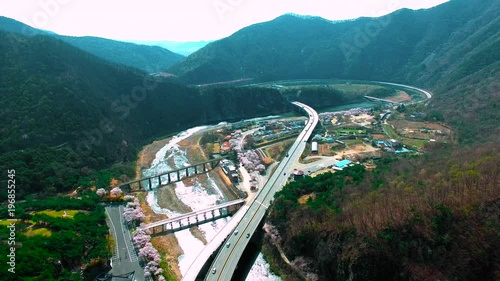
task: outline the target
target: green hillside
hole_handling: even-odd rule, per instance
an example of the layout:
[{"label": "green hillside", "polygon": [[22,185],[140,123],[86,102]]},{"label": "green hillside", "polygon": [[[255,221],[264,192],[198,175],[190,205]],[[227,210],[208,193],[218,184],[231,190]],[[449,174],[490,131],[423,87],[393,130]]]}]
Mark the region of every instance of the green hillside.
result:
[{"label": "green hillside", "polygon": [[[139,148],[149,140],[194,126],[272,114],[280,114],[288,109],[279,92],[267,89],[252,92],[249,88],[220,91],[212,89],[200,90],[150,76],[137,70],[118,66],[105,61],[59,40],[46,36],[24,37],[15,44],[7,40],[9,33],[0,32],[0,51],[5,55],[0,58],[0,100],[2,107],[0,114],[0,131],[2,135],[0,142],[0,164],[3,170],[12,169],[18,170],[23,179],[19,184],[19,198],[34,192],[62,192],[75,187],[78,180],[114,163],[134,161]],[[243,97],[247,101],[243,107],[240,102]],[[121,167],[115,171],[120,175]]]},{"label": "green hillside", "polygon": [[460,129],[460,141],[470,142],[479,137],[498,135],[499,131],[498,107],[500,102],[498,93],[500,41],[500,2],[492,0],[453,0],[434,8],[415,11],[405,9],[380,18],[362,18],[350,21],[332,22],[316,17],[301,17],[287,14],[269,22],[253,25],[239,31],[227,38],[214,42],[190,56],[184,61],[173,66],[170,71],[179,75],[183,81],[194,84],[253,77],[253,81],[302,78],[310,79],[331,78],[370,80],[397,82],[418,86],[431,90],[435,97],[428,107],[428,113],[440,112],[444,121]]},{"label": "green hillside", "polygon": [[[9,37],[9,41],[15,42],[21,40],[25,36],[40,35],[38,34],[48,35],[66,42],[85,51],[108,61],[139,69],[148,73],[160,72],[164,71],[174,64],[183,60],[184,56],[178,54],[161,47],[141,45],[89,36],[81,37],[64,36],[42,30],[36,29],[12,19],[0,16],[0,30],[13,33]],[[19,37],[15,35],[22,35]]]},{"label": "green hillside", "polygon": [[[190,56],[184,61],[174,66],[170,70],[179,75],[187,82],[197,84],[243,78],[253,78],[257,80],[271,80],[301,78],[337,78],[371,80],[387,80],[398,82],[416,83],[422,85],[435,83],[440,76],[432,75],[437,71],[442,74],[457,70],[456,66],[463,62],[472,51],[477,52],[491,44],[491,36],[498,32],[498,22],[499,2],[494,0],[478,1],[453,0],[431,9],[415,11],[404,9],[380,18],[362,18],[350,21],[332,22],[316,17],[301,17],[293,15],[285,15],[269,22],[253,25],[243,29],[224,39],[212,43]],[[481,62],[482,66],[496,61],[493,59]]]}]

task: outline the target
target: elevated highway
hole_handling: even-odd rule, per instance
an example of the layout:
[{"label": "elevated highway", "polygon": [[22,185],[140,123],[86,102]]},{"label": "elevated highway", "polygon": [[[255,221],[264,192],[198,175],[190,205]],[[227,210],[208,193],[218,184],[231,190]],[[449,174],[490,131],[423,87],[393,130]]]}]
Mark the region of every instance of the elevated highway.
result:
[{"label": "elevated highway", "polygon": [[[205,280],[217,280],[224,281],[231,280],[239,260],[248,244],[252,235],[257,229],[265,215],[267,209],[276,192],[282,189],[293,170],[293,166],[299,159],[306,145],[307,140],[311,135],[313,130],[317,124],[319,119],[318,114],[310,107],[304,104],[297,102],[293,102],[293,104],[302,108],[308,114],[309,119],[304,129],[300,134],[290,149],[287,156],[280,163],[273,174],[251,203],[245,209],[241,209],[244,213],[229,237],[227,238],[225,247],[221,248],[210,268]],[[182,280],[195,280],[196,276],[190,274]]]}]

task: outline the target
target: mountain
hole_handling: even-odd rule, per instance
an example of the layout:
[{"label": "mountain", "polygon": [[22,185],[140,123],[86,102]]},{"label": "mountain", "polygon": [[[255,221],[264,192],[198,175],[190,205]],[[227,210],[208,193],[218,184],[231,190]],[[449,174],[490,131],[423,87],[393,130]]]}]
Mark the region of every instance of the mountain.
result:
[{"label": "mountain", "polygon": [[[0,167],[17,170],[23,179],[15,193],[21,198],[28,194],[51,190],[61,192],[74,187],[80,178],[114,163],[133,161],[139,148],[149,140],[202,124],[209,124],[272,114],[279,114],[288,110],[286,100],[275,90],[230,89],[220,90],[189,87],[130,68],[108,62],[48,35],[24,36],[15,34],[16,41],[8,40],[14,35],[0,31],[0,52],[5,55],[0,57],[0,102],[2,106],[0,113]],[[243,97],[246,101],[243,107],[240,102]]]},{"label": "mountain", "polygon": [[[0,30],[18,34],[31,36],[41,34],[49,35],[66,42],[85,51],[112,62],[135,68],[151,73],[160,72],[164,71],[174,64],[183,60],[184,56],[177,54],[166,49],[155,46],[149,46],[141,45],[89,36],[79,37],[66,36],[60,35],[47,31],[36,29],[12,19],[4,17],[0,17]],[[16,40],[15,36],[11,36],[9,40]]]},{"label": "mountain", "polygon": [[180,79],[188,83],[197,84],[246,78],[251,78],[256,81],[303,78],[332,78],[388,81],[410,84],[426,88],[434,92],[434,97],[427,109],[430,115],[440,115],[439,119],[457,128],[461,142],[472,142],[482,138],[489,138],[500,134],[498,110],[500,99],[498,92],[500,73],[500,2],[493,0],[452,0],[434,8],[416,11],[404,9],[379,18],[363,18],[340,22],[333,22],[317,17],[300,17],[293,15],[285,15],[269,22],[249,26],[224,39],[211,43],[170,68],[169,72],[179,75]]},{"label": "mountain", "polygon": [[162,72],[166,70],[171,66],[185,59],[183,55],[178,54],[161,47],[155,46],[147,46],[95,37],[81,37],[57,36],[62,40],[85,51],[107,60],[120,64],[136,68],[149,73],[153,73]]},{"label": "mountain", "polygon": [[132,40],[127,42],[138,44],[152,46],[158,46],[170,50],[174,52],[182,55],[187,56],[197,51],[213,41],[194,41],[190,42],[174,41],[158,41],[136,40]]},{"label": "mountain", "polygon": [[276,194],[265,224],[264,252],[274,271],[279,272],[283,280],[334,280],[380,281],[391,280],[405,281],[414,280],[472,280],[495,281],[500,279],[500,254],[497,249],[500,242],[498,231],[500,224],[500,171],[498,146],[490,143],[467,148],[439,149],[423,156],[400,159],[387,158],[376,162],[377,168],[374,172],[365,171],[364,165],[358,165],[333,173],[326,173],[293,181]]},{"label": "mountain", "polygon": [[[454,0],[428,10],[412,10],[404,9],[380,18],[361,18],[349,21],[333,22],[317,17],[300,17],[293,15],[284,15],[272,21],[250,26],[239,31],[229,37],[212,43],[190,56],[184,61],[172,67],[170,71],[180,76],[186,82],[196,84],[246,78],[253,78],[257,80],[271,80],[301,78],[331,78],[398,81],[425,85],[438,79],[433,73],[437,71],[443,73],[454,70],[465,59],[462,55],[469,52],[473,45],[476,52],[490,44],[492,39],[484,36],[495,34],[495,29],[498,25],[498,1],[490,0]],[[461,40],[472,36],[478,34],[474,45],[465,44]],[[476,27],[487,27],[489,33]],[[484,64],[496,62],[493,58]],[[421,71],[427,72],[422,77]]]}]

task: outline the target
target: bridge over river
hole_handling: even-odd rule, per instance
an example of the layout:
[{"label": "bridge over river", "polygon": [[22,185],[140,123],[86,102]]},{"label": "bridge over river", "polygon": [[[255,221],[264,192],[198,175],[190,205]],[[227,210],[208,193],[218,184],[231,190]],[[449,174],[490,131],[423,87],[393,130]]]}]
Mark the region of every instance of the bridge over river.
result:
[{"label": "bridge over river", "polygon": [[143,190],[150,191],[156,188],[168,185],[173,183],[178,182],[186,178],[197,176],[208,172],[216,168],[225,157],[219,157],[214,159],[181,168],[172,170],[155,175],[142,178],[123,183],[118,186],[122,189],[135,190]]}]

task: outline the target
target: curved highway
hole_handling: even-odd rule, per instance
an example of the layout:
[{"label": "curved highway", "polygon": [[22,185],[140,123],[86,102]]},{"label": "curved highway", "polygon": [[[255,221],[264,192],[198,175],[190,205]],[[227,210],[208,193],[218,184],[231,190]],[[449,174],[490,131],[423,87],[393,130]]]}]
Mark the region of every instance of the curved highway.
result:
[{"label": "curved highway", "polygon": [[268,207],[276,192],[282,188],[293,170],[293,165],[297,162],[303,151],[307,141],[318,122],[318,114],[310,107],[304,104],[297,102],[293,102],[293,104],[302,108],[308,113],[309,119],[304,129],[300,134],[290,149],[287,156],[282,160],[273,174],[268,181],[248,207],[241,221],[238,223],[217,255],[208,272],[205,280],[217,280],[224,281],[231,280],[232,276],[241,257],[250,239],[262,220]]},{"label": "curved highway", "polygon": [[396,86],[412,89],[420,92],[424,94],[429,99],[433,98],[432,97],[432,94],[429,92],[425,90],[411,86],[407,85],[392,83],[388,82],[370,81],[371,82],[381,84]]}]

